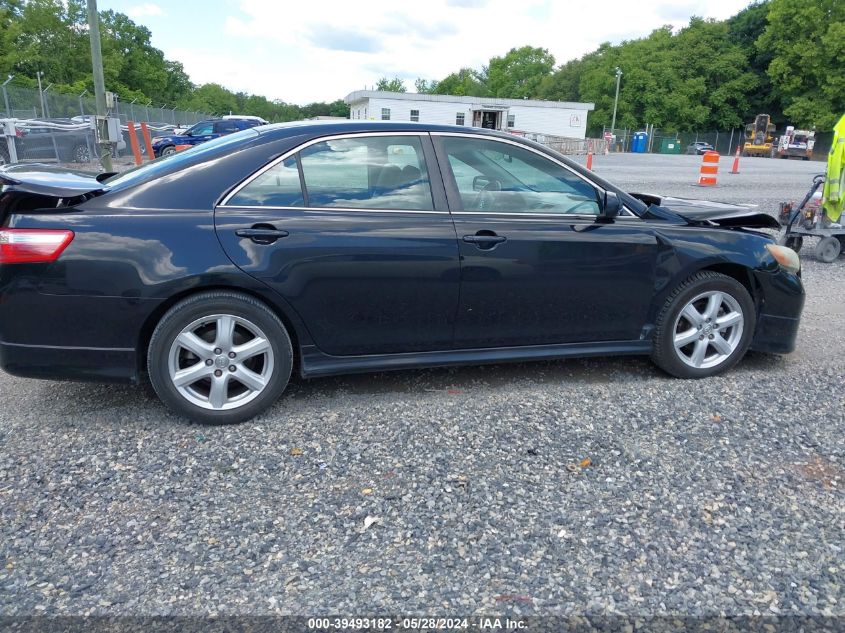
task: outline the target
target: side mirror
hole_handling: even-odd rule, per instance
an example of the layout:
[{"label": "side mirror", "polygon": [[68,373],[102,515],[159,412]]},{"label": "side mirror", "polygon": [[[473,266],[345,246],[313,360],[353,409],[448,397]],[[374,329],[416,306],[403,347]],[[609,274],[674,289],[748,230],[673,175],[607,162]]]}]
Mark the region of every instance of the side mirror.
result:
[{"label": "side mirror", "polygon": [[622,209],[622,204],[615,192],[607,191],[605,195],[604,205],[600,214],[599,215],[599,219],[603,221],[611,221],[618,216]]}]

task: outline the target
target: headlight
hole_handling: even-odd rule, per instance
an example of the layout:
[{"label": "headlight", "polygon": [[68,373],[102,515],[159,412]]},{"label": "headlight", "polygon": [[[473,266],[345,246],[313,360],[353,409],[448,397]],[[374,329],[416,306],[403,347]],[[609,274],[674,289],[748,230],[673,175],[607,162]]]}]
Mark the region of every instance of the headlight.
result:
[{"label": "headlight", "polygon": [[773,244],[767,244],[766,246],[767,250],[771,253],[775,260],[784,268],[790,272],[794,273],[798,273],[800,269],[800,260],[797,252],[787,247]]}]

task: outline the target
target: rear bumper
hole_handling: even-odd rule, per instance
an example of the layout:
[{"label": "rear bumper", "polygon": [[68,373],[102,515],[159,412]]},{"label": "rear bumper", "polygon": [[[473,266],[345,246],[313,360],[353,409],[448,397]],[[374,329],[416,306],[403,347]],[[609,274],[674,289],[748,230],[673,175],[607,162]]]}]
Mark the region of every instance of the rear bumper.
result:
[{"label": "rear bumper", "polygon": [[135,383],[139,382],[135,349],[66,347],[29,345],[9,343],[0,341],[0,368],[10,374],[28,378],[126,383]]}]

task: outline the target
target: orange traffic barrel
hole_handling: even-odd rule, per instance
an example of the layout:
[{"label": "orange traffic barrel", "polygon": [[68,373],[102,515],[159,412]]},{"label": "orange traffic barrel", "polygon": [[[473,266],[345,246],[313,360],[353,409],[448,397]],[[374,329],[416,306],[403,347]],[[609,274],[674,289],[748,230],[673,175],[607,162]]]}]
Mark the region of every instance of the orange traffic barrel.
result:
[{"label": "orange traffic barrel", "polygon": [[703,154],[703,158],[701,166],[699,179],[697,184],[700,186],[715,186],[717,183],[718,165],[720,157],[719,153],[715,151],[708,151]]}]

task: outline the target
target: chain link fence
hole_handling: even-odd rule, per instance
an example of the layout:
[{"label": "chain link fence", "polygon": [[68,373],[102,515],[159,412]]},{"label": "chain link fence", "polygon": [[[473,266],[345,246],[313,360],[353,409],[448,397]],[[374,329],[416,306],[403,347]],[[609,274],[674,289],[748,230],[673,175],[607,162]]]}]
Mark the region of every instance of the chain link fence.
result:
[{"label": "chain link fence", "polygon": [[[711,131],[685,132],[661,129],[639,130],[618,128],[614,130],[606,127],[603,131],[603,137],[607,139],[610,151],[617,152],[684,154],[697,154],[696,144],[706,143],[722,155],[733,155],[745,142],[745,128],[737,128],[721,131],[717,130]],[[816,132],[813,154],[813,160],[826,160],[832,141],[832,132]],[[638,135],[647,134],[643,142],[638,143]],[[775,146],[782,131],[778,130],[775,135]]]},{"label": "chain link fence", "polygon": [[[83,167],[100,159],[94,124],[96,105],[94,96],[85,92],[75,96],[51,91],[49,85],[43,90],[11,85],[2,86],[2,100],[0,117],[0,163],[35,161],[60,163]],[[146,123],[151,135],[158,136],[186,128],[209,117],[208,113],[181,110],[141,103],[137,100],[123,101],[115,96],[114,107],[109,110],[108,116],[119,121],[120,137],[114,144],[114,152],[118,160],[132,161],[128,122],[134,122],[136,130],[141,122]],[[145,153],[144,142],[138,134],[141,152]]]}]

